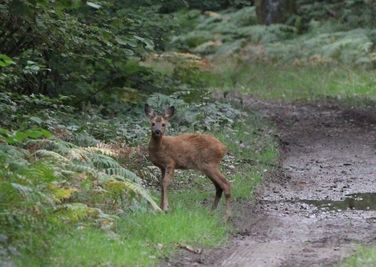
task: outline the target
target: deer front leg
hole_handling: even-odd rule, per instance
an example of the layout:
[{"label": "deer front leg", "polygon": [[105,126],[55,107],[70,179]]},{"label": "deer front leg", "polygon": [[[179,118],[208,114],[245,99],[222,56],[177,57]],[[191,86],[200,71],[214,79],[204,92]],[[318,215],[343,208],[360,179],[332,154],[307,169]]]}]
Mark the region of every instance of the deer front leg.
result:
[{"label": "deer front leg", "polygon": [[164,167],[160,167],[161,175],[160,181],[161,187],[161,196],[160,203],[160,207],[163,211],[163,206],[164,204],[163,199],[164,201],[163,196],[163,181],[165,176],[166,170]]},{"label": "deer front leg", "polygon": [[164,173],[162,180],[161,187],[161,208],[163,211],[167,211],[169,207],[168,198],[168,186],[172,177],[173,177],[174,171],[174,166],[167,166],[162,173],[163,174]]}]

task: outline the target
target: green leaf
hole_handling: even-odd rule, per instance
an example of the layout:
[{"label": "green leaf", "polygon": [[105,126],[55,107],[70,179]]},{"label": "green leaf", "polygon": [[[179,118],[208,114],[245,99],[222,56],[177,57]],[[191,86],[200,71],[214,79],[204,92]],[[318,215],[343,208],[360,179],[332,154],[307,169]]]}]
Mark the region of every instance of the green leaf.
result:
[{"label": "green leaf", "polygon": [[12,141],[16,143],[19,143],[26,139],[29,136],[26,133],[21,131],[22,132],[16,132],[14,136],[12,137]]},{"label": "green leaf", "polygon": [[14,144],[21,143],[27,139],[34,139],[45,138],[49,138],[53,135],[50,132],[44,129],[28,129],[30,130],[22,131],[15,131],[13,134],[6,138],[6,140],[8,143],[9,144]]},{"label": "green leaf", "polygon": [[126,40],[119,36],[116,36],[115,39],[116,40],[118,44],[123,45],[127,45],[128,43]]},{"label": "green leaf", "polygon": [[5,136],[9,136],[9,131],[8,130],[4,128],[0,128],[0,135]]},{"label": "green leaf", "polygon": [[43,121],[41,118],[33,116],[32,115],[29,119],[34,122],[38,124],[38,125],[42,123]]},{"label": "green leaf", "polygon": [[16,64],[15,63],[11,58],[4,54],[0,54],[0,67],[6,67],[12,64]]},{"label": "green leaf", "polygon": [[134,38],[144,43],[145,44],[145,48],[151,50],[155,49],[154,48],[154,44],[152,40],[138,36],[134,36]]},{"label": "green leaf", "polygon": [[101,5],[91,2],[87,2],[86,4],[91,7],[97,9],[101,8]]}]

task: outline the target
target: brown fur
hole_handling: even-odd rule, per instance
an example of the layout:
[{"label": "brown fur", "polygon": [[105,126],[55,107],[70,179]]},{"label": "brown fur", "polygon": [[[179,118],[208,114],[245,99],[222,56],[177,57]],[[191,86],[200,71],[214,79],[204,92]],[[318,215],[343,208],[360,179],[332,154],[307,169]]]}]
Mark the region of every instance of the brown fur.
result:
[{"label": "brown fur", "polygon": [[230,214],[230,210],[231,188],[230,184],[219,170],[219,165],[227,150],[225,145],[211,135],[203,134],[184,134],[176,136],[163,136],[169,119],[173,116],[175,110],[172,106],[167,110],[163,116],[159,116],[147,105],[145,105],[145,112],[149,117],[151,124],[152,135],[149,144],[149,156],[154,165],[158,166],[161,170],[162,174],[162,188],[161,207],[164,211],[168,209],[168,198],[167,193],[169,182],[173,175],[175,169],[191,169],[198,170],[205,174],[214,183],[216,190],[216,194],[212,209],[216,208],[223,192],[225,193],[226,201],[226,219]]},{"label": "brown fur", "polygon": [[173,163],[176,169],[186,169],[205,170],[205,165],[212,164],[219,164],[227,150],[223,144],[215,138],[209,135],[203,134],[184,134],[176,136],[170,136],[152,137],[149,144],[149,153],[151,161],[158,167],[163,167]]}]

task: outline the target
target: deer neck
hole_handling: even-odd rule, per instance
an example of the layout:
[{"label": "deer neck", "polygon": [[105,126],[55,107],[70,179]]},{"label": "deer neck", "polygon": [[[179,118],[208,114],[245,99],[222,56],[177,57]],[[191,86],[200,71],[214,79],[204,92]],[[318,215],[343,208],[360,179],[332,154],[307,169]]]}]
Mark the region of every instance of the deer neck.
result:
[{"label": "deer neck", "polygon": [[151,138],[149,144],[149,150],[152,150],[157,151],[161,148],[162,142],[162,140],[163,136],[157,136],[153,134],[152,133]]}]

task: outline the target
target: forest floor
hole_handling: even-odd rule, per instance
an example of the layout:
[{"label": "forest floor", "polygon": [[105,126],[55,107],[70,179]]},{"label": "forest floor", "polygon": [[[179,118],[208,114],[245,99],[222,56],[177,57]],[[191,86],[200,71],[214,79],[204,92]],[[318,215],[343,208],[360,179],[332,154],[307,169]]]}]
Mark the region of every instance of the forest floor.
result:
[{"label": "forest floor", "polygon": [[200,255],[183,251],[177,258],[168,260],[169,266],[304,266],[332,266],[340,263],[357,249],[359,245],[376,244],[376,185],[374,181],[376,169],[375,147],[376,143],[376,113],[364,110],[351,109],[331,103],[301,104],[285,104],[259,101],[249,97],[232,94],[227,97],[240,102],[247,108],[259,111],[276,122],[281,146],[281,159],[277,170],[269,175],[259,186],[253,201],[235,203],[233,221],[236,231],[233,238],[225,247],[203,251]]}]

